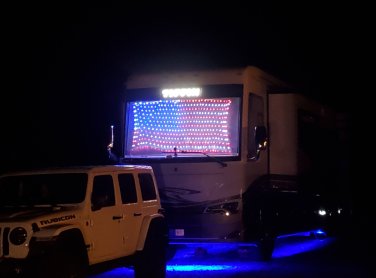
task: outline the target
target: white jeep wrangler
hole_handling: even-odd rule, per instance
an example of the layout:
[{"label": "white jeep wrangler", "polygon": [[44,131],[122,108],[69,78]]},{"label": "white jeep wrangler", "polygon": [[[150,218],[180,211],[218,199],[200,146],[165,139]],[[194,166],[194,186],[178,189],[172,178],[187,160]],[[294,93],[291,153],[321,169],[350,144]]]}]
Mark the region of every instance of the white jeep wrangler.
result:
[{"label": "white jeep wrangler", "polygon": [[166,261],[166,250],[168,243],[168,232],[152,168],[148,166],[122,165],[82,167],[37,170],[0,175],[0,277],[8,277],[14,274],[36,277],[85,277],[89,270],[103,263],[118,261],[133,265],[136,277],[165,277]]}]

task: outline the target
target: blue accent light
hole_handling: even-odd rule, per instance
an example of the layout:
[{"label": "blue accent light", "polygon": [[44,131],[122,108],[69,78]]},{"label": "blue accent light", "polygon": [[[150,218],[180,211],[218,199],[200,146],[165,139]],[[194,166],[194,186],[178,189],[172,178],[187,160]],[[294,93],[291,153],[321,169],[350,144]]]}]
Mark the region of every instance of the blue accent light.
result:
[{"label": "blue accent light", "polygon": [[233,270],[237,269],[237,267],[233,265],[206,265],[193,264],[189,265],[167,265],[167,271],[178,271],[182,272],[201,271],[218,271]]},{"label": "blue accent light", "polygon": [[326,234],[323,230],[319,229],[313,232],[320,235],[322,235],[326,236]]},{"label": "blue accent light", "polygon": [[290,240],[286,239],[286,240],[279,243],[278,246],[273,253],[273,258],[281,258],[293,256],[299,254],[305,253],[326,247],[327,246],[333,242],[332,239],[320,240],[316,238],[307,239],[307,238],[296,238],[292,240]]},{"label": "blue accent light", "polygon": [[91,278],[118,278],[123,277],[121,278],[130,277],[134,277],[134,270],[130,268],[123,267],[119,267],[99,274],[88,276]]},{"label": "blue accent light", "polygon": [[[229,275],[255,272],[269,269],[270,265],[263,262],[257,261],[257,250],[253,244],[231,243],[201,243],[192,242],[186,243],[174,244],[179,247],[176,251],[174,258],[169,261],[166,267],[167,272],[174,273],[196,273],[203,273],[208,272]],[[273,255],[273,259],[279,259],[288,257],[324,248],[332,244],[335,239],[327,237],[323,229],[305,232],[278,237]],[[120,267],[94,276],[90,276],[90,278],[96,278],[133,277],[134,273],[133,269],[124,267]],[[320,235],[321,240],[311,235]]]}]

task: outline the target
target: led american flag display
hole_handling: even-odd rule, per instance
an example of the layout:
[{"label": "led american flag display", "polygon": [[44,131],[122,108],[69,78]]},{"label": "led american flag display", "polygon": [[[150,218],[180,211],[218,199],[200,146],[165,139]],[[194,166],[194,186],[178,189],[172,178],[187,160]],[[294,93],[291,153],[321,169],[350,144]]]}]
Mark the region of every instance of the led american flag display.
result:
[{"label": "led american flag display", "polygon": [[235,100],[228,98],[216,98],[214,99],[168,99],[152,101],[144,101],[132,102],[130,107],[131,113],[130,113],[133,126],[132,132],[128,132],[130,148],[128,148],[130,155],[145,155],[160,154],[164,152],[172,152],[176,147],[178,151],[189,152],[197,152],[212,153],[220,155],[232,155],[230,125],[234,123],[228,120],[231,119],[231,106]]}]

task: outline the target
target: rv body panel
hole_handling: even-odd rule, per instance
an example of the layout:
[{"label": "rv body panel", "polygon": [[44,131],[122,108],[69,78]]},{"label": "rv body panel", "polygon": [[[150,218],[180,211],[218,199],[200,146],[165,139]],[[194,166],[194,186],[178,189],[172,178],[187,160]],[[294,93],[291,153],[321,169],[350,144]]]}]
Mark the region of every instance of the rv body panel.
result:
[{"label": "rv body panel", "polygon": [[[311,157],[303,151],[301,147],[304,136],[311,136],[312,144],[316,144],[318,151],[324,154],[325,150],[321,141],[330,138],[324,138],[326,135],[322,133],[326,130],[336,130],[336,116],[333,110],[317,102],[298,94],[287,93],[281,94],[269,94],[269,123],[270,145],[269,149],[270,153],[270,172],[274,174],[297,175],[301,174],[310,169]],[[302,134],[304,126],[315,125],[317,133],[306,134]],[[320,145],[323,149],[319,149]]]},{"label": "rv body panel", "polygon": [[249,181],[256,178],[255,172],[250,162],[232,161],[226,162],[227,166],[225,168],[213,160],[213,162],[191,163],[179,163],[151,164],[155,172],[156,177],[159,183],[159,188],[162,201],[166,210],[167,220],[169,218],[171,238],[178,239],[192,239],[197,240],[208,239],[223,240],[227,239],[238,240],[242,240],[242,203],[243,193],[247,190],[250,185]]}]

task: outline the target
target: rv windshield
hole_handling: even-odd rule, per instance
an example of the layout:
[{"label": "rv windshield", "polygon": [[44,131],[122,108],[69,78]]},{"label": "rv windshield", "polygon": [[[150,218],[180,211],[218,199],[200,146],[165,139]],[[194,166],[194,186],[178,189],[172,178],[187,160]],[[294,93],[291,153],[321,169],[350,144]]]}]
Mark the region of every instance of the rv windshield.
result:
[{"label": "rv windshield", "polygon": [[211,156],[222,157],[233,157],[239,155],[240,113],[240,97],[223,97],[219,98],[188,98],[133,101],[127,102],[126,110],[125,157],[138,158],[159,158],[174,155],[174,150],[179,152],[179,157],[202,157],[201,152]]},{"label": "rv windshield", "polygon": [[86,193],[87,179],[87,174],[81,173],[66,173],[62,174],[45,174],[25,175],[5,176],[0,179],[0,207],[17,206],[58,205],[79,203],[83,201]]}]

